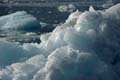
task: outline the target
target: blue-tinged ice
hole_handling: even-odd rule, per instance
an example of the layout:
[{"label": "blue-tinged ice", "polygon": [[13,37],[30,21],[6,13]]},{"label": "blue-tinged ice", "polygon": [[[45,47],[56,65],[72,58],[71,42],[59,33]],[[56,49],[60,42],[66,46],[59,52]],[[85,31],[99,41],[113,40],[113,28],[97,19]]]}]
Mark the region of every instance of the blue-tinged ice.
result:
[{"label": "blue-tinged ice", "polygon": [[25,31],[36,31],[40,30],[41,27],[39,22],[36,18],[31,15],[28,14],[24,11],[18,11],[18,12],[11,14],[0,17],[0,30],[4,30],[4,31],[8,30],[12,30]]},{"label": "blue-tinged ice", "polygon": [[[45,34],[41,35],[40,40],[41,38],[41,42],[40,44],[34,43],[19,45],[13,44],[15,43],[4,42],[0,41],[0,51],[2,51],[2,53],[0,53],[1,65],[5,63],[5,62],[14,61],[9,63],[9,65],[5,66],[5,68],[0,69],[0,79],[3,80],[120,80],[120,27],[120,8],[119,10],[120,4],[118,4],[108,9],[103,11],[98,10],[94,10],[91,6],[90,11],[81,12],[77,11],[71,14],[64,24],[62,24],[58,26],[50,33]],[[20,58],[22,54],[23,56],[24,57]],[[11,56],[10,59],[8,59],[10,55]],[[31,58],[28,56],[32,55]],[[11,54],[9,55],[7,57],[7,54]],[[27,59],[23,59],[26,58],[27,56]],[[23,60],[18,60],[21,59]]]}]

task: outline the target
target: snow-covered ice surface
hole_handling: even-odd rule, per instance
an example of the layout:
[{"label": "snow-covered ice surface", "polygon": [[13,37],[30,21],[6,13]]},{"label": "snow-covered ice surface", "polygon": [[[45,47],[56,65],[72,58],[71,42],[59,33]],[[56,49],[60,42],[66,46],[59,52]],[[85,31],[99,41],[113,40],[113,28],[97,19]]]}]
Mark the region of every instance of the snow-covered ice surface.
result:
[{"label": "snow-covered ice surface", "polygon": [[77,11],[71,14],[64,24],[61,25],[56,27],[51,33],[43,34],[40,38],[42,42],[39,44],[33,43],[20,45],[16,43],[12,43],[4,41],[0,41],[0,67],[1,65],[0,74],[0,80],[120,80],[120,38],[119,40],[120,35],[119,30],[120,32],[120,4],[118,4],[104,11],[97,11],[92,7],[90,7],[89,11],[81,12]]}]

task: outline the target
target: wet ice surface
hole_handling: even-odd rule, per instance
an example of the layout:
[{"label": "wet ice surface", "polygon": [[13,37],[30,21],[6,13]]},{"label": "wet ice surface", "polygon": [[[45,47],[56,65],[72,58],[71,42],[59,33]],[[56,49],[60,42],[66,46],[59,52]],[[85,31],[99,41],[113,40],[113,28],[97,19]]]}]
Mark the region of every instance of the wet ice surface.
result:
[{"label": "wet ice surface", "polygon": [[[119,51],[120,45],[120,38],[119,40],[120,34],[120,27],[119,29],[120,23],[120,4],[118,4],[104,11],[99,11],[101,10],[96,11],[93,7],[90,7],[89,11],[82,12],[78,11],[72,13],[64,23],[58,26],[51,32],[40,35],[39,33],[27,33],[20,36],[24,37],[27,38],[31,36],[34,38],[37,37],[42,40],[40,44],[36,43],[24,43],[21,45],[18,43],[10,42],[3,40],[0,41],[0,77],[1,80],[120,80],[120,49]],[[21,37],[17,36],[20,41]],[[7,35],[1,35],[3,37]],[[10,22],[8,23],[12,25]],[[26,26],[21,25],[24,27]]]}]

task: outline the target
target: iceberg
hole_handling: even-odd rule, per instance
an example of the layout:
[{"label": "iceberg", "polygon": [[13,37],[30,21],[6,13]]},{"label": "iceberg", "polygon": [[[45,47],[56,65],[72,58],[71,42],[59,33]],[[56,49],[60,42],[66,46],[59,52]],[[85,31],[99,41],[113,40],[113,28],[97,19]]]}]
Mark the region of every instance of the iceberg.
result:
[{"label": "iceberg", "polygon": [[36,18],[29,14],[26,13],[28,12],[22,11],[18,11],[18,12],[3,16],[0,17],[0,30],[6,31],[8,30],[12,30],[15,31],[13,30],[22,31],[40,31],[41,27],[39,22]]},{"label": "iceberg", "polygon": [[[14,62],[10,62],[10,64],[1,69],[0,70],[0,79],[3,80],[120,80],[120,49],[119,51],[120,45],[120,38],[119,40],[120,35],[119,33],[120,29],[119,27],[120,25],[119,20],[120,22],[119,15],[120,17],[119,10],[120,5],[118,4],[114,6],[104,11],[99,10],[95,10],[91,6],[90,11],[81,12],[77,11],[71,14],[64,24],[62,24],[58,26],[50,33],[45,34],[41,35],[40,40],[41,38],[41,43],[39,44],[33,43],[20,45],[16,45],[12,43],[8,43],[3,44],[3,42],[1,42],[0,49],[3,53],[7,52],[5,51],[13,52],[16,57],[22,54],[24,55],[21,59],[23,60],[21,62],[18,57],[17,58],[18,60],[14,60],[14,58],[10,59],[15,61]],[[4,57],[4,58],[6,62],[7,58],[6,56],[0,56],[0,57]],[[26,57],[26,51],[27,53],[27,59],[24,59],[24,56]],[[0,62],[4,64],[4,60]],[[18,50],[19,52],[19,55],[17,53]],[[4,45],[3,49],[1,46],[3,46]],[[0,53],[0,55],[4,55],[2,54]],[[10,44],[10,46],[6,46],[9,45]],[[12,46],[14,47],[9,47]]]},{"label": "iceberg", "polygon": [[74,4],[69,4],[67,5],[61,5],[58,7],[58,11],[61,12],[71,12],[75,11],[76,7]]}]

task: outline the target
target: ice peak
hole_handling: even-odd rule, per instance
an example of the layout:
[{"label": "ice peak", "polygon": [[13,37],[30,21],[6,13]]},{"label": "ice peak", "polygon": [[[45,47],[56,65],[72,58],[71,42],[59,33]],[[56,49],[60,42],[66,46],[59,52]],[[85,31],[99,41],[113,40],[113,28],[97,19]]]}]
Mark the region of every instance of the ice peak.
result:
[{"label": "ice peak", "polygon": [[89,9],[90,12],[95,12],[96,11],[93,6],[90,6]]}]

